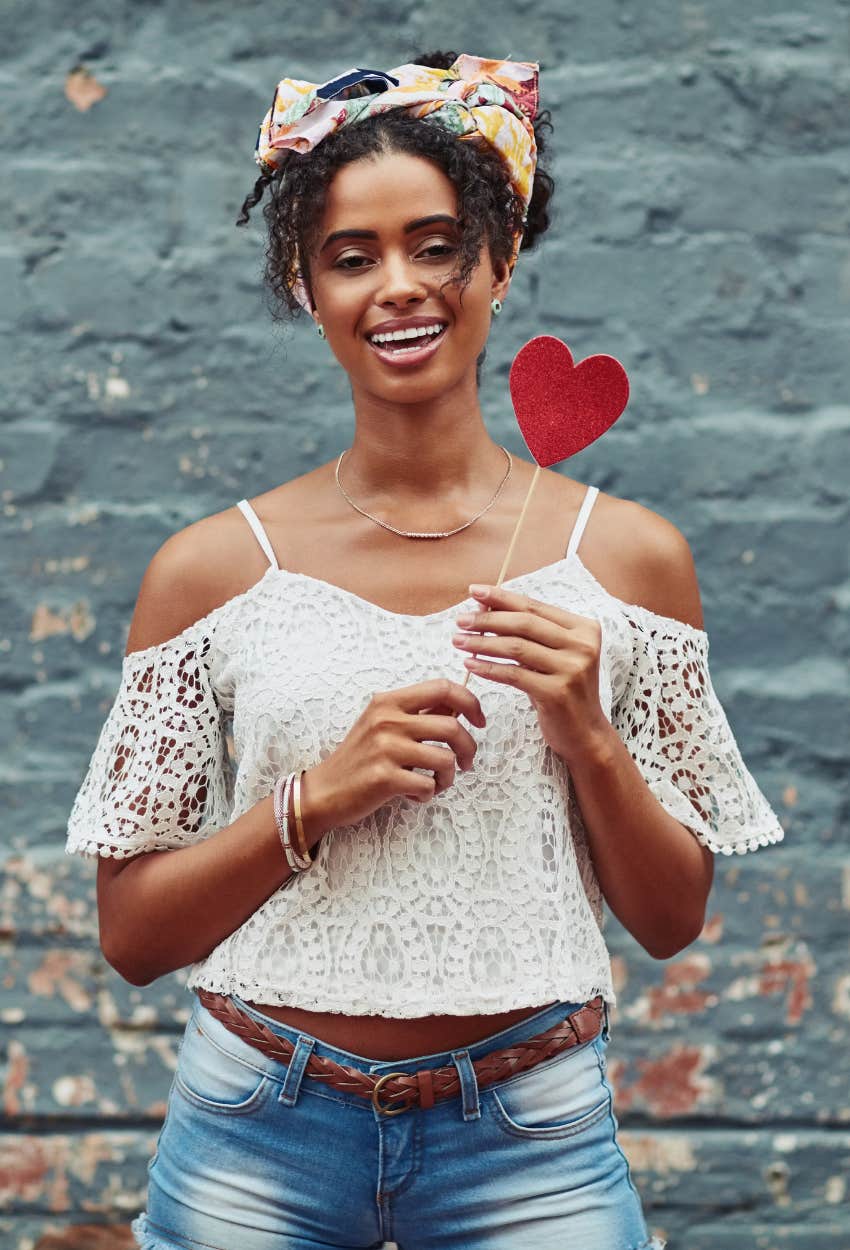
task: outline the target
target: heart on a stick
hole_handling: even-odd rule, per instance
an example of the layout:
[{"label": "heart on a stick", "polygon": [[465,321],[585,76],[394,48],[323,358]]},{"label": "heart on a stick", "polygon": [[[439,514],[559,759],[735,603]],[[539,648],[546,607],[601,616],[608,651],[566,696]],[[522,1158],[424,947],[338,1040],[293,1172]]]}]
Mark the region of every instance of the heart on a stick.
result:
[{"label": "heart on a stick", "polygon": [[589,356],[576,365],[566,343],[554,336],[540,335],[529,340],[514,357],[509,376],[510,394],[521,433],[538,466],[548,467],[569,457],[591,444],[616,422],[628,403],[629,383],[625,369],[614,357],[602,354]]}]

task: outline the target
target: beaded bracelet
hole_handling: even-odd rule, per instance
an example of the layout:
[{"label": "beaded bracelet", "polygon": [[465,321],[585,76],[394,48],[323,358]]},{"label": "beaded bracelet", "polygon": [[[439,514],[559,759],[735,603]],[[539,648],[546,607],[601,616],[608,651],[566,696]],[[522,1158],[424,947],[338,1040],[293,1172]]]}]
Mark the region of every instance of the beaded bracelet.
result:
[{"label": "beaded bracelet", "polygon": [[[310,867],[313,862],[306,845],[301,818],[300,789],[302,771],[298,773],[282,774],[277,778],[274,788],[274,812],[279,835],[286,855],[287,861],[293,873],[303,871]],[[295,785],[296,835],[296,845],[291,841],[289,825],[289,796],[294,781]]]}]

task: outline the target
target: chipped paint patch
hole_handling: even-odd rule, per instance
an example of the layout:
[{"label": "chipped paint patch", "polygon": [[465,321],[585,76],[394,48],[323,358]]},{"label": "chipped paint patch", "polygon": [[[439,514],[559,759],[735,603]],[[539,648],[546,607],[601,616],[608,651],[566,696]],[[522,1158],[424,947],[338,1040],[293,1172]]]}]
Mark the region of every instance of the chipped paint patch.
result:
[{"label": "chipped paint patch", "polygon": [[791,1174],[789,1166],[783,1161],[772,1161],[763,1169],[768,1188],[776,1205],[781,1206],[790,1206],[791,1198],[788,1192],[788,1184]]},{"label": "chipped paint patch", "polygon": [[[805,1011],[813,1005],[809,986],[810,978],[818,971],[804,942],[784,934],[765,935],[761,947],[770,949],[760,968],[736,978],[726,989],[724,998],[734,1001],[762,997],[779,993],[786,993],[786,1023],[793,1025],[799,1023]],[[749,962],[751,956],[747,953],[733,962]]]},{"label": "chipped paint patch", "polygon": [[65,95],[78,111],[87,111],[95,104],[104,98],[107,90],[88,69],[78,64],[67,76],[65,82]]},{"label": "chipped paint patch", "polygon": [[77,978],[87,979],[90,974],[91,959],[87,952],[54,950],[48,952],[37,968],[28,977],[29,990],[34,994],[51,998],[58,992],[67,1004],[75,1011],[84,1012],[91,1010],[93,1003],[92,997]]},{"label": "chipped paint patch", "polygon": [[88,1074],[78,1076],[68,1075],[60,1077],[53,1083],[52,1090],[54,1099],[59,1106],[78,1106],[91,1102],[96,1102],[96,1090],[92,1079]]},{"label": "chipped paint patch", "polygon": [[[59,1135],[46,1137],[18,1136],[0,1142],[0,1205],[23,1201],[38,1206],[40,1210],[67,1212],[71,1208],[71,1181],[75,1180],[90,1189],[94,1184],[101,1164],[124,1164],[126,1156],[123,1139],[114,1134],[90,1133],[79,1136]],[[134,1204],[140,1195],[127,1192],[119,1166],[86,1204],[88,1210],[114,1210],[128,1207],[128,1200]]]},{"label": "chipped paint patch", "polygon": [[720,912],[709,918],[706,922],[700,935],[700,940],[708,943],[715,944],[719,942],[723,935],[723,916]]},{"label": "chipped paint patch", "polygon": [[835,986],[831,1005],[833,1013],[838,1016],[850,1019],[850,974],[844,974],[836,978]]},{"label": "chipped paint patch", "polygon": [[105,381],[105,394],[107,398],[114,399],[127,399],[131,393],[129,384],[123,377],[117,376],[108,376]]},{"label": "chipped paint patch", "polygon": [[629,1083],[623,1074],[625,1065],[609,1065],[609,1077],[616,1090],[616,1102],[624,1111],[639,1105],[661,1119],[691,1113],[698,1105],[717,1105],[722,1094],[717,1081],[705,1075],[706,1069],[716,1060],[717,1048],[710,1044],[697,1047],[678,1044],[656,1059],[637,1059],[635,1065],[640,1075],[638,1080]]},{"label": "chipped paint patch", "polygon": [[37,604],[31,618],[29,637],[30,642],[38,642],[57,635],[70,635],[77,641],[83,641],[95,630],[95,619],[85,601],[79,601],[65,610],[57,612],[44,603]]},{"label": "chipped paint patch", "polygon": [[717,1003],[717,994],[695,988],[697,984],[711,974],[712,966],[710,958],[704,952],[694,952],[666,966],[663,987],[651,987],[648,993],[649,1005],[649,1017],[651,1021],[660,1019],[671,1013],[696,1014]]},{"label": "chipped paint patch", "polygon": [[845,1176],[838,1175],[827,1178],[824,1188],[824,1198],[827,1203],[836,1205],[843,1202],[847,1191],[847,1181]]},{"label": "chipped paint patch", "polygon": [[20,1094],[26,1095],[27,1090],[33,1088],[26,1085],[26,1079],[29,1073],[29,1060],[22,1044],[15,1039],[11,1039],[8,1046],[6,1068],[3,1092],[3,1100],[4,1110],[7,1115],[19,1114],[22,1110]]},{"label": "chipped paint patch", "polygon": [[804,1013],[812,1004],[812,998],[809,987],[809,980],[816,970],[812,959],[807,954],[797,959],[771,960],[763,966],[759,980],[758,991],[760,995],[787,992],[786,1011],[786,1021],[789,1025],[799,1023]]},{"label": "chipped paint patch", "polygon": [[618,1133],[618,1138],[631,1166],[638,1170],[665,1175],[691,1172],[698,1166],[691,1139],[673,1134],[656,1135],[640,1134],[623,1130]]},{"label": "chipped paint patch", "polygon": [[662,986],[651,986],[630,1005],[624,1014],[631,1020],[636,1020],[643,1024],[651,1024],[663,1020],[671,1014],[696,1014],[718,1003],[718,995],[695,987],[712,972],[712,961],[706,952],[693,951],[664,965]]},{"label": "chipped paint patch", "polygon": [[611,960],[612,982],[616,994],[620,994],[624,989],[628,982],[628,967],[624,958],[618,954],[613,954]]}]

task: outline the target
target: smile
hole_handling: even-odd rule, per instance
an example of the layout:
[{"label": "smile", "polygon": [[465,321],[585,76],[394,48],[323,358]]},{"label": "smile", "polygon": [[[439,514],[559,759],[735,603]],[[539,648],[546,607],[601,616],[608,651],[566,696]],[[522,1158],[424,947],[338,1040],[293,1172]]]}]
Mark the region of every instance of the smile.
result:
[{"label": "smile", "polygon": [[396,345],[377,344],[367,339],[371,348],[380,359],[392,365],[401,366],[417,364],[431,357],[437,352],[445,334],[445,327],[435,334],[431,334],[411,343],[404,340],[396,340]]}]

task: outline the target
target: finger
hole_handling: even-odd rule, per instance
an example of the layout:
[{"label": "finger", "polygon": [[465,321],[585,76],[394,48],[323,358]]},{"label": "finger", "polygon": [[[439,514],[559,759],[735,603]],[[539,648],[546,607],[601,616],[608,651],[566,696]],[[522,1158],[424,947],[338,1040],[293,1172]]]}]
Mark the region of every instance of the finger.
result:
[{"label": "finger", "polygon": [[433,773],[436,781],[435,796],[450,788],[454,782],[458,761],[453,751],[445,746],[417,743],[411,755],[412,763],[408,766],[411,772],[420,769]]},{"label": "finger", "polygon": [[522,665],[478,659],[474,657],[465,657],[464,664],[473,675],[522,690],[535,699],[541,700],[546,697],[549,679],[543,674],[535,672]]},{"label": "finger", "polygon": [[449,712],[441,716],[421,713],[410,723],[417,741],[427,741],[446,742],[454,752],[462,768],[466,770],[472,766],[478,747],[477,743],[471,734],[452,713]]},{"label": "finger", "polygon": [[[559,671],[563,663],[562,651],[530,641],[526,638],[513,635],[503,636],[488,635],[480,637],[472,634],[457,636],[453,641],[453,645],[467,654],[484,655],[514,661],[534,671],[544,674],[552,674]],[[563,641],[563,631],[558,635]]]},{"label": "finger", "polygon": [[498,586],[476,584],[474,590],[470,585],[470,591],[473,598],[485,608],[503,609],[511,611],[529,611],[569,628],[575,627],[584,619],[581,615],[564,608],[535,599],[530,596]]},{"label": "finger", "polygon": [[447,707],[447,714],[457,715],[462,713],[472,723],[482,727],[486,724],[486,718],[478,698],[472,691],[447,678],[434,678],[434,679],[392,691],[392,700],[395,705],[412,714],[428,708]]},{"label": "finger", "polygon": [[569,642],[564,626],[531,611],[482,610],[470,617],[470,623],[458,627],[473,636],[479,633],[491,633],[518,636],[554,649],[564,647]]}]

